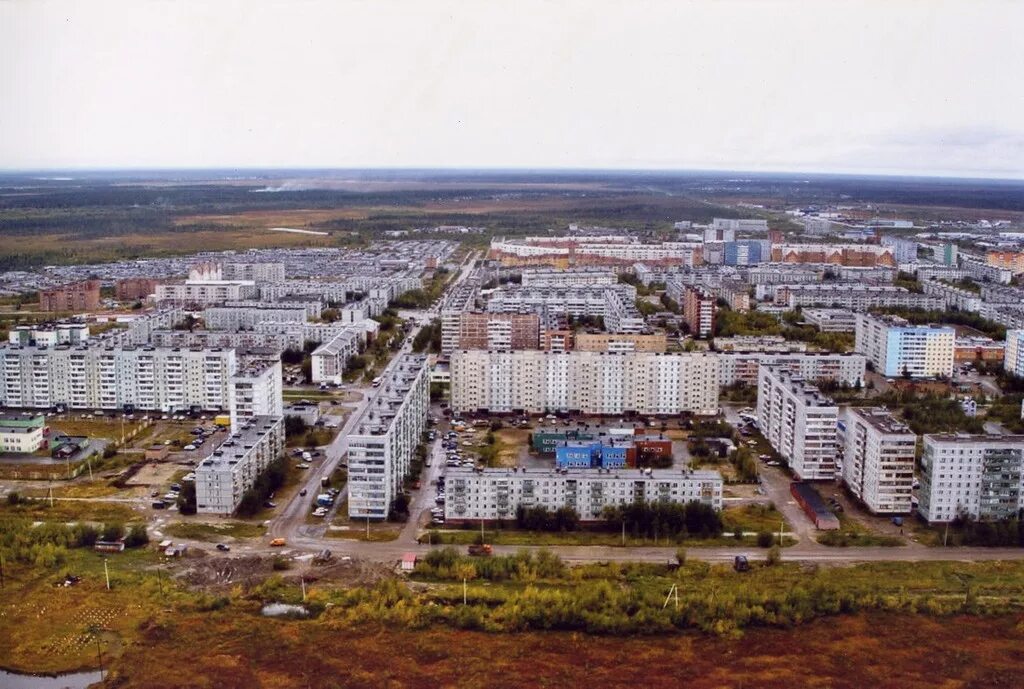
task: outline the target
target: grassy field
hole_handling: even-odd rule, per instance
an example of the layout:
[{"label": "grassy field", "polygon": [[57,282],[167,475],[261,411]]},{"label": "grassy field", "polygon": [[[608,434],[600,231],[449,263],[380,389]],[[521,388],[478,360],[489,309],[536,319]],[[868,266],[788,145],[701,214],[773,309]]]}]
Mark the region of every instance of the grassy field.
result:
[{"label": "grassy field", "polygon": [[401,527],[389,528],[371,525],[368,535],[365,528],[359,528],[358,522],[351,522],[348,529],[342,530],[331,528],[328,529],[325,535],[330,538],[372,542],[388,542],[396,540],[399,536],[401,532]]},{"label": "grassy field", "polygon": [[82,500],[54,499],[52,507],[48,499],[36,499],[10,506],[6,501],[0,502],[0,517],[18,517],[41,521],[73,522],[78,521],[105,522],[123,522],[143,520],[143,514],[132,509],[128,503],[106,502],[98,500]]},{"label": "grassy field", "polygon": [[780,529],[785,532],[789,530],[789,525],[784,519],[782,515],[774,506],[764,505],[747,505],[740,507],[727,507],[722,510],[721,515],[724,528],[730,532],[735,530],[778,533]]},{"label": "grassy field", "polygon": [[856,520],[851,518],[844,512],[837,513],[841,528],[836,531],[820,532],[815,539],[823,545],[840,547],[859,546],[875,546],[896,547],[906,545],[906,541],[899,537],[875,533]]},{"label": "grassy field", "polygon": [[206,523],[194,522],[176,522],[167,526],[164,531],[168,536],[185,539],[217,542],[229,538],[255,538],[263,536],[267,530],[261,525],[245,522]]}]

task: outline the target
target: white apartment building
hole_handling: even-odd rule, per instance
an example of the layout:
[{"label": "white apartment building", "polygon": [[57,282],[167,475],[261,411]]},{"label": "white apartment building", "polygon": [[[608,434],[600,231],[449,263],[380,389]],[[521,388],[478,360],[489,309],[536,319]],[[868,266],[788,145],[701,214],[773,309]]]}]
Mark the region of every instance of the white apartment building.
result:
[{"label": "white apartment building", "polygon": [[257,416],[246,420],[241,425],[232,427],[232,434],[195,468],[195,481],[197,512],[205,514],[230,515],[237,509],[245,492],[253,486],[258,476],[274,461],[283,455],[285,443],[285,432],[282,417]]},{"label": "white apartment building", "polygon": [[213,330],[226,330],[235,331],[243,329],[252,329],[260,322],[305,322],[314,318],[319,318],[321,311],[321,302],[229,302],[221,307],[211,307],[204,310],[203,319],[207,328]]},{"label": "white apartment building", "polygon": [[843,451],[842,478],[852,493],[874,514],[885,513],[905,514],[912,510],[911,495],[915,462],[916,435],[901,421],[896,418],[886,409],[849,407],[842,414],[838,424],[840,445]]},{"label": "white apartment building", "polygon": [[767,219],[735,219],[713,218],[711,228],[718,230],[728,230],[734,232],[750,232],[755,233],[768,231]]},{"label": "white apartment building", "polygon": [[806,352],[786,353],[776,352],[749,352],[732,351],[721,352],[716,355],[720,363],[720,384],[724,386],[742,382],[752,386],[758,383],[759,369],[762,364],[782,367],[793,376],[812,381],[833,380],[849,386],[863,385],[865,380],[866,356],[859,354],[853,354]]},{"label": "white apartment building", "polygon": [[641,333],[645,327],[644,319],[635,307],[636,289],[627,283],[603,287],[540,287],[507,289],[495,291],[488,302],[487,311],[493,313],[538,313],[543,320],[554,314],[576,317],[590,316],[603,318],[606,330],[610,332]]},{"label": "white apartment building", "polygon": [[942,299],[946,309],[955,308],[964,311],[977,312],[980,308],[982,299],[980,294],[935,280],[922,281],[922,287],[924,294]]},{"label": "white apartment building", "polygon": [[600,521],[605,508],[626,505],[641,501],[652,503],[680,503],[700,502],[720,511],[722,507],[723,477],[716,471],[619,469],[615,470],[591,469],[549,469],[503,468],[478,470],[466,467],[448,469],[446,476],[446,495],[445,512],[446,522],[514,520],[518,507],[543,507],[552,511],[565,507],[575,509],[581,521]]},{"label": "white apartment building", "polygon": [[313,383],[326,383],[341,384],[347,363],[351,357],[358,355],[365,341],[365,335],[358,329],[352,328],[341,332],[329,341],[322,344],[311,354],[311,378]]},{"label": "white apartment building", "polygon": [[801,313],[804,321],[819,328],[823,332],[854,332],[856,328],[856,317],[854,312],[846,309],[822,308],[804,308]]},{"label": "white apartment building", "polygon": [[453,410],[469,412],[483,410],[495,413],[565,411],[587,414],[619,414],[629,411],[647,415],[688,413],[713,414],[718,411],[719,365],[715,355],[696,353],[667,354],[648,352],[619,353],[582,351],[562,352],[532,351],[497,352],[459,350],[451,355],[451,403]]},{"label": "white apartment building", "polygon": [[94,346],[44,348],[0,346],[0,407],[48,408],[61,405],[75,409],[130,409],[172,411],[189,409],[220,410],[229,407],[229,378],[236,368],[235,350],[206,349],[202,350],[147,347],[119,349]]},{"label": "white apartment building", "polygon": [[268,262],[264,263],[227,263],[222,266],[222,272],[223,278],[229,280],[263,282],[279,282],[285,280],[285,267],[283,263],[277,262]]},{"label": "white apartment building", "polygon": [[273,359],[239,356],[238,367],[230,379],[229,408],[232,429],[239,427],[248,418],[264,416],[274,417],[283,415],[283,399],[282,366],[280,359]]},{"label": "white apartment building", "polygon": [[757,408],[760,431],[771,444],[788,462],[795,475],[802,480],[834,480],[836,473],[838,408],[833,401],[803,379],[792,375],[781,367],[762,365],[759,374]]},{"label": "white apartment building", "polygon": [[937,434],[924,436],[924,448],[921,463],[922,471],[918,511],[929,523],[953,521],[958,515],[967,515],[978,520],[998,520],[1017,516],[1021,508],[1022,482],[1024,475],[1024,435],[1002,435]]},{"label": "white apartment building", "polygon": [[429,374],[426,356],[406,354],[396,357],[349,435],[348,462],[349,517],[353,519],[387,519],[392,502],[401,490],[403,480],[410,470],[411,462],[424,430],[429,409]]},{"label": "white apartment building", "polygon": [[1005,348],[1004,369],[1011,374],[1020,377],[1024,377],[1024,329],[1007,330]]},{"label": "white apartment building", "polygon": [[523,270],[521,283],[523,287],[575,287],[610,286],[618,283],[618,278],[615,272],[610,270],[581,268],[563,271],[546,269]]},{"label": "white apartment building", "polygon": [[916,326],[897,316],[883,315],[857,314],[855,337],[855,351],[865,354],[880,374],[891,377],[907,374],[912,377],[952,376],[955,348],[955,328],[948,326],[920,325]]},{"label": "white apartment building", "polygon": [[55,346],[61,344],[83,344],[88,342],[90,333],[87,323],[73,322],[66,323],[24,325],[16,326],[9,331],[8,340],[10,344],[25,346],[33,345],[48,346]]},{"label": "white apartment building", "polygon": [[855,286],[847,284],[806,284],[808,285],[782,286],[777,288],[775,294],[776,303],[785,305],[792,309],[796,307],[821,306],[862,311],[878,307],[898,307],[932,309],[944,309],[944,302],[941,298],[912,293],[902,287],[887,285]]},{"label": "white apartment building", "polygon": [[229,301],[237,301],[250,299],[256,296],[257,290],[254,281],[232,281],[214,280],[196,281],[190,280],[182,283],[168,283],[156,285],[155,296],[157,302],[168,302],[180,304],[190,304],[211,305],[223,303]]}]

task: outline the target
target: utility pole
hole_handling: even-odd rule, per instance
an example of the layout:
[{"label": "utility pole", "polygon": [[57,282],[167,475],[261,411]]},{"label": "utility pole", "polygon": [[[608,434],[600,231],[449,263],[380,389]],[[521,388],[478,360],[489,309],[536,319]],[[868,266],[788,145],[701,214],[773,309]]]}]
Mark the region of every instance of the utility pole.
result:
[{"label": "utility pole", "polygon": [[784,518],[780,519],[779,543],[780,549],[783,545],[783,541],[784,523],[785,523]]},{"label": "utility pole", "polygon": [[2,554],[0,554],[0,589],[4,589],[4,559]]},{"label": "utility pole", "polygon": [[104,563],[104,568],[106,583],[106,587],[108,591],[111,589],[107,558],[105,557],[103,561]]},{"label": "utility pole", "polygon": [[463,581],[464,606],[468,604],[467,583],[467,578],[465,577],[464,576]]},{"label": "utility pole", "polygon": [[306,594],[305,581],[304,576],[300,578],[300,579],[302,590],[302,596],[303,602],[306,602]]},{"label": "utility pole", "polygon": [[623,518],[622,523],[622,536],[621,538],[622,546],[625,546],[625,522]]},{"label": "utility pole", "polygon": [[165,598],[164,595],[164,591],[162,583],[162,568],[158,567],[157,568],[158,584],[162,602]]},{"label": "utility pole", "polygon": [[50,504],[50,507],[53,508],[54,504],[54,499],[52,493],[52,486],[48,488],[48,496]]}]

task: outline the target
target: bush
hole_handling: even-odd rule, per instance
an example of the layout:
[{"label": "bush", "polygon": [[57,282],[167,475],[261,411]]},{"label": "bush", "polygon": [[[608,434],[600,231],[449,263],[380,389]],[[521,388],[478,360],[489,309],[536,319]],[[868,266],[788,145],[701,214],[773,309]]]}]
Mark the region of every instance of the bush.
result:
[{"label": "bush", "polygon": [[20,494],[16,492],[12,492],[7,495],[7,504],[11,506],[15,506],[22,502]]},{"label": "bush", "polygon": [[102,540],[107,541],[117,541],[121,539],[125,536],[125,528],[123,524],[114,522],[104,525],[102,533]]},{"label": "bush", "polygon": [[125,547],[130,548],[140,547],[149,543],[149,538],[145,524],[134,524],[129,531],[125,539]]},{"label": "bush", "polygon": [[775,536],[770,532],[762,531],[757,534],[757,546],[763,548],[770,548],[775,542]]},{"label": "bush", "polygon": [[195,483],[184,483],[181,491],[177,500],[177,504],[180,514],[185,515],[191,515],[196,514],[197,510]]},{"label": "bush", "polygon": [[273,560],[272,565],[272,569],[275,571],[282,571],[290,569],[291,565],[290,560],[280,555],[276,555]]},{"label": "bush", "polygon": [[766,560],[766,565],[770,567],[777,565],[781,563],[782,557],[780,545],[776,544],[769,549]]},{"label": "bush", "polygon": [[683,567],[686,563],[687,557],[687,552],[685,548],[677,548],[675,553],[678,565]]}]

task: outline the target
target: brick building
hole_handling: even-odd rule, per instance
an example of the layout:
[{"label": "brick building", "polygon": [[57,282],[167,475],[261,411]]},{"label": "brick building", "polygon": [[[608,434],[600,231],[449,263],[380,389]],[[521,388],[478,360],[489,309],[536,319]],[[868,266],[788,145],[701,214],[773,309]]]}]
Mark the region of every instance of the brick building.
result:
[{"label": "brick building", "polygon": [[87,311],[98,310],[100,306],[100,290],[101,284],[99,280],[86,280],[81,282],[69,284],[45,290],[39,291],[40,310],[50,312],[75,311]]}]

